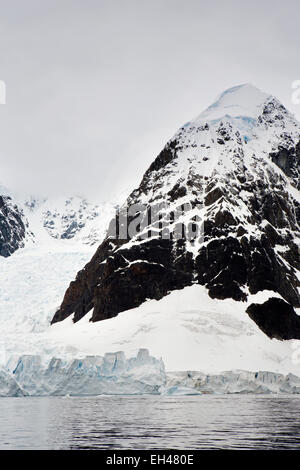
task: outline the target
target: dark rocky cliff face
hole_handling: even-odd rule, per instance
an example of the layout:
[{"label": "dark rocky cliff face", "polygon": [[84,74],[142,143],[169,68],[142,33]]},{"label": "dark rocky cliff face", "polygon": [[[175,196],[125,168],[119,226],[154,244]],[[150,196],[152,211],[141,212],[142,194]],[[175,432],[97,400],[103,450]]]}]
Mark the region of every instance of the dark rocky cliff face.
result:
[{"label": "dark rocky cliff face", "polygon": [[277,298],[271,298],[263,304],[252,304],[248,307],[247,312],[252,320],[260,327],[262,331],[268,335],[271,339],[274,338],[281,340],[300,339],[300,317],[295,312],[291,305],[290,305],[281,299]]},{"label": "dark rocky cliff face", "polygon": [[[255,309],[248,309],[249,315],[265,333],[278,339],[297,338],[299,333],[294,321],[288,321],[283,328],[277,320],[280,309],[300,307],[299,280],[300,259],[298,246],[300,217],[299,174],[299,127],[281,104],[271,97],[264,105],[257,120],[249,129],[249,135],[245,136],[244,121],[237,124],[230,119],[204,123],[195,121],[180,129],[147,170],[139,187],[132,193],[111,224],[107,236],[89,263],[78,274],[67,290],[60,308],[55,314],[52,323],[60,321],[73,314],[76,322],[93,308],[92,322],[112,317],[121,312],[138,306],[147,299],[160,299],[171,291],[196,283],[206,286],[210,297],[220,299],[231,298],[243,302],[257,292],[267,290],[280,294],[283,303],[276,305],[276,314],[270,330],[267,317],[273,315],[268,304],[259,311],[259,320]],[[140,204],[138,211],[140,233],[120,239],[118,231],[112,234],[128,207]],[[186,231],[181,237],[175,236],[174,214],[178,208],[183,209]],[[160,222],[150,220],[149,215],[156,208]],[[192,238],[188,232],[197,227],[199,232]],[[128,221],[134,220],[132,213]],[[151,232],[151,237],[144,237]],[[166,229],[170,236],[166,237]]]},{"label": "dark rocky cliff face", "polygon": [[9,196],[0,196],[0,256],[7,257],[14,253],[19,248],[24,246],[24,242],[26,237],[27,227],[23,212],[13,202]]}]

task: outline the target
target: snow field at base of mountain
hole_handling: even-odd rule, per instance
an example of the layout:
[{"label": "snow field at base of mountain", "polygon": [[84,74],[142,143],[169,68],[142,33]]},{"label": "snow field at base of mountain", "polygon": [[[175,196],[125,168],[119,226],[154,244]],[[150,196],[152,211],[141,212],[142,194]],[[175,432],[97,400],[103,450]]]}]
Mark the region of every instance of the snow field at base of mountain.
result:
[{"label": "snow field at base of mountain", "polygon": [[54,325],[46,333],[48,345],[53,344],[53,348],[63,354],[69,346],[77,349],[77,353],[88,354],[103,354],[108,351],[124,351],[128,354],[135,354],[139,348],[146,348],[156,357],[162,357],[167,370],[198,370],[208,373],[217,373],[227,370],[240,369],[253,371],[264,370],[276,372],[300,374],[300,365],[293,363],[293,349],[300,341],[281,341],[269,339],[245,313],[245,307],[253,302],[263,302],[272,296],[279,297],[275,292],[265,291],[249,297],[247,304],[229,299],[222,300],[210,299],[204,286],[195,285],[171,293],[159,301],[149,299],[139,307],[120,314],[116,317],[96,323],[89,322],[90,314],[75,324],[68,318],[62,322]]}]

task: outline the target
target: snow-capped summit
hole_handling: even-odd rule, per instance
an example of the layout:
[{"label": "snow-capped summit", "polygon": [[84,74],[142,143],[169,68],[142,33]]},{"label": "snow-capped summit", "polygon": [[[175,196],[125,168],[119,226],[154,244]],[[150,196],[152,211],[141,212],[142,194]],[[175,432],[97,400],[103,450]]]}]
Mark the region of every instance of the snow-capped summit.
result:
[{"label": "snow-capped summit", "polygon": [[219,120],[227,116],[233,117],[240,117],[256,119],[262,113],[264,105],[268,100],[274,97],[263,92],[254,86],[247,83],[227,89],[219,96],[215,102],[211,105],[194,120],[194,122],[205,122]]},{"label": "snow-capped summit", "polygon": [[184,127],[188,129],[198,127],[202,125],[209,124],[210,128],[216,128],[222,123],[226,123],[226,127],[230,127],[234,132],[238,131],[241,137],[248,142],[253,139],[265,141],[263,145],[270,144],[276,146],[278,139],[285,139],[284,131],[288,132],[293,138],[299,134],[299,125],[293,114],[288,111],[280,102],[277,98],[260,90],[251,84],[244,84],[229,89],[223,92],[212,105],[190,122],[186,123]]},{"label": "snow-capped summit", "polygon": [[[210,298],[231,299],[249,304],[247,311],[249,315],[267,335],[281,339],[300,338],[300,321],[292,307],[300,307],[300,262],[299,251],[300,195],[299,191],[300,145],[300,125],[278,100],[250,85],[243,85],[224,91],[218,100],[195,120],[180,128],[147,170],[138,188],[131,193],[121,211],[126,214],[127,206],[142,205],[138,212],[142,233],[125,238],[108,236],[99,247],[91,261],[79,273],[66,292],[63,302],[53,318],[53,322],[61,321],[71,314],[75,322],[93,309],[92,322],[115,316],[120,312],[137,307],[147,299],[160,299],[172,291],[196,284],[204,285]],[[186,232],[180,237],[175,237],[174,213],[182,203],[190,203],[183,216],[186,225],[198,228],[203,236],[190,239]],[[268,291],[267,300],[261,305],[251,304],[252,296],[261,291]],[[160,223],[149,220],[149,212],[158,206]],[[117,215],[111,226],[118,223]],[[166,228],[171,236],[165,238]],[[165,203],[164,208],[159,208],[160,203]],[[142,237],[150,233],[151,237]]]}]

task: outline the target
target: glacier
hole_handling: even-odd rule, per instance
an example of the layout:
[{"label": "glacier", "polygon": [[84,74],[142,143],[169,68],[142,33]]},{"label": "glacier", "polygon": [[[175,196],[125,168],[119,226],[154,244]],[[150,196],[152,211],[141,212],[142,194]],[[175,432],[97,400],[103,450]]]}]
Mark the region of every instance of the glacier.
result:
[{"label": "glacier", "polygon": [[300,378],[292,373],[286,375],[265,371],[254,372],[239,370],[232,371],[225,371],[219,374],[207,374],[196,371],[178,372],[168,373],[168,377],[165,391],[163,393],[174,395],[187,395],[200,393],[203,394],[241,394],[245,393],[262,394],[300,394]]},{"label": "glacier", "polygon": [[5,370],[0,370],[0,396],[77,396],[111,394],[126,394],[130,395],[141,394],[159,394],[166,381],[166,376],[163,361],[150,356],[148,349],[140,349],[136,356],[127,359],[124,352],[108,353],[103,356],[89,356],[79,359],[68,361],[53,357],[49,362],[39,355],[23,355],[16,362],[9,360]]},{"label": "glacier", "polygon": [[287,375],[265,371],[254,372],[238,370],[234,371],[227,371],[217,374],[207,374],[198,371],[166,372],[164,362],[151,356],[147,349],[140,349],[136,355],[127,359],[124,352],[108,353],[103,356],[88,356],[70,361],[53,357],[48,361],[38,355],[24,355],[15,360],[11,357],[4,369],[0,370],[0,397],[61,396],[122,395],[157,395],[182,396],[208,394],[241,394],[245,393],[264,394],[300,394],[300,377],[293,374]]}]

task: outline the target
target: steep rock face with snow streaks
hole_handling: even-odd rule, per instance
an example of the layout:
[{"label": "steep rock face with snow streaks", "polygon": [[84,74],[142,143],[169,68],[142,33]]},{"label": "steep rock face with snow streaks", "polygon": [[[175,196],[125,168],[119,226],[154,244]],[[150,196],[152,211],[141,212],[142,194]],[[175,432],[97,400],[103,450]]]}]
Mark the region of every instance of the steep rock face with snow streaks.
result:
[{"label": "steep rock face with snow streaks", "polygon": [[32,236],[28,227],[28,222],[21,208],[16,205],[10,196],[6,195],[2,195],[0,198],[0,256],[8,257],[18,249],[24,246],[26,240]]},{"label": "steep rock face with snow streaks", "polygon": [[[265,290],[272,291],[282,297],[280,327],[277,314],[272,321],[260,321],[248,307],[249,315],[267,335],[280,339],[300,338],[300,329],[292,307],[300,307],[299,246],[300,199],[299,187],[300,141],[300,125],[278,100],[250,85],[242,85],[225,91],[215,103],[194,120],[185,124],[167,144],[146,172],[140,185],[128,198],[126,203],[112,221],[107,236],[89,263],[79,273],[66,292],[64,299],[52,322],[61,321],[73,313],[75,322],[93,309],[92,322],[112,317],[125,310],[136,307],[148,299],[160,299],[171,291],[197,283],[205,286],[210,297],[220,299],[230,298],[243,302],[249,295]],[[114,231],[122,217],[133,204],[138,208],[140,233],[121,238]],[[184,207],[183,219],[187,230],[180,238],[175,236],[174,212]],[[151,210],[159,213],[159,222],[148,217]],[[268,306],[263,305],[260,319],[270,314]],[[194,237],[187,236],[190,229],[199,228]],[[135,218],[131,213],[129,222]],[[166,229],[170,236],[166,237]]]}]

